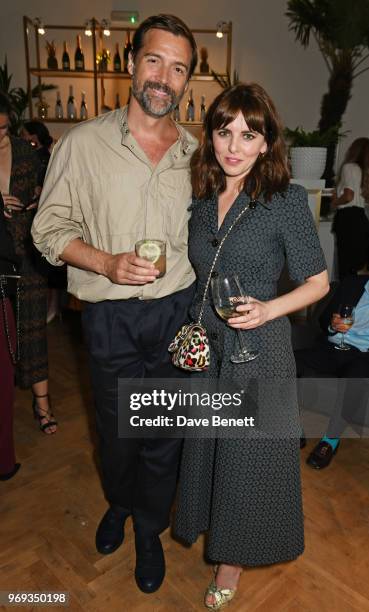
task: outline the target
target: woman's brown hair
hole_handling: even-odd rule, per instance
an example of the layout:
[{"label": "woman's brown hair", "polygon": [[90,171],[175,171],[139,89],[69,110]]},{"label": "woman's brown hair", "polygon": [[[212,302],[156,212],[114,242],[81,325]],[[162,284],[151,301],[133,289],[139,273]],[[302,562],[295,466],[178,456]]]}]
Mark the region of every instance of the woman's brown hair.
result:
[{"label": "woman's brown hair", "polygon": [[[346,154],[344,160],[343,165],[349,163],[354,163],[358,165],[362,171],[361,190],[362,197],[364,198],[365,202],[369,203],[369,138],[361,137],[353,141]],[[341,178],[342,167],[339,175]]]},{"label": "woman's brown hair", "polygon": [[285,192],[288,186],[290,175],[287,164],[287,158],[281,123],[273,102],[263,88],[255,83],[236,85],[225,90],[218,95],[209,107],[204,123],[202,144],[194,154],[191,161],[192,185],[195,198],[210,198],[215,193],[222,193],[226,187],[226,178],[223,170],[218,163],[214,155],[212,135],[214,131],[225,127],[235,119],[241,111],[249,129],[263,135],[268,147],[265,155],[260,155],[249,173],[244,180],[243,188],[253,199],[257,199],[262,193],[268,201],[275,192]]}]

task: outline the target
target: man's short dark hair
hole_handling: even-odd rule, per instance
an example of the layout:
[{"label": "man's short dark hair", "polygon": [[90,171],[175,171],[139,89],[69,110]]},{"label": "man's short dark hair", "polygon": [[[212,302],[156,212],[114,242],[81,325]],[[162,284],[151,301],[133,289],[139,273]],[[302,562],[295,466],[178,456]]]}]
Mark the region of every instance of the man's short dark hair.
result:
[{"label": "man's short dark hair", "polygon": [[187,39],[192,49],[192,56],[189,69],[188,78],[190,78],[193,73],[198,60],[197,47],[193,34],[186,24],[176,16],[167,14],[158,14],[150,17],[143,21],[135,32],[132,44],[132,55],[134,62],[139,51],[142,47],[144,43],[144,36],[150,29],[160,29],[171,33],[177,36],[181,36]]}]

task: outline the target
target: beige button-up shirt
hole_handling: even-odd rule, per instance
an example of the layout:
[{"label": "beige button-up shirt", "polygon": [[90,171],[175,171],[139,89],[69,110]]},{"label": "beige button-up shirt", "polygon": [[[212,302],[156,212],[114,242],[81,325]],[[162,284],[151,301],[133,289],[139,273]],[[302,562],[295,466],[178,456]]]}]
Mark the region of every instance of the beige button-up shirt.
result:
[{"label": "beige button-up shirt", "polygon": [[192,154],[197,147],[197,140],[178,125],[179,138],[170,148],[155,168],[128,130],[127,107],[109,113],[74,127],[63,136],[53,150],[32,231],[33,240],[36,246],[51,264],[61,265],[60,255],[72,240],[78,238],[99,249],[112,254],[133,251],[136,242],[144,238],[165,240],[167,252],[167,271],[163,277],[143,286],[119,285],[96,273],[68,266],[68,291],[80,299],[92,302],[138,297],[144,299],[160,298],[188,287],[194,280],[195,276],[187,255],[189,207],[191,200],[191,192],[189,163]]}]

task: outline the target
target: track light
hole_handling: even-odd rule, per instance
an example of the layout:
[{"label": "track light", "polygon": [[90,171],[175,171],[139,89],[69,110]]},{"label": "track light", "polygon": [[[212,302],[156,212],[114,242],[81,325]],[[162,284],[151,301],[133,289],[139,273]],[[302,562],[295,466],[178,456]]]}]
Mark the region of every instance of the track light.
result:
[{"label": "track light", "polygon": [[35,18],[34,20],[34,24],[36,28],[37,26],[37,31],[40,35],[44,35],[46,32],[46,31],[42,22],[40,18]]},{"label": "track light", "polygon": [[111,33],[110,34],[109,23],[106,19],[103,19],[101,22],[101,26],[103,30],[103,35],[107,37],[109,37]]},{"label": "track light", "polygon": [[225,32],[227,28],[227,23],[224,21],[219,21],[216,26],[217,30],[216,35],[219,39],[223,38]]},{"label": "track light", "polygon": [[85,32],[84,32],[87,37],[91,37],[92,36],[92,32],[91,21],[89,20],[88,19],[85,23]]}]

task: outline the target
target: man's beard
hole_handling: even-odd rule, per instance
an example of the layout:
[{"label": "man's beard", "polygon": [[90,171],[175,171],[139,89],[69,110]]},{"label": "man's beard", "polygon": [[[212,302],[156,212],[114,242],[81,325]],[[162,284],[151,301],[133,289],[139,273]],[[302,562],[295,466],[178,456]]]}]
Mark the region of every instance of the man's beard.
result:
[{"label": "man's beard", "polygon": [[[153,81],[145,81],[141,90],[139,88],[135,74],[132,75],[132,94],[140,105],[144,112],[152,117],[157,118],[165,116],[173,111],[180,101],[184,92],[184,90],[178,95],[168,85]],[[148,89],[161,91],[167,94],[169,97],[164,99],[158,98],[153,99],[148,91]]]}]

